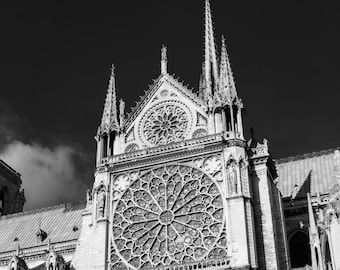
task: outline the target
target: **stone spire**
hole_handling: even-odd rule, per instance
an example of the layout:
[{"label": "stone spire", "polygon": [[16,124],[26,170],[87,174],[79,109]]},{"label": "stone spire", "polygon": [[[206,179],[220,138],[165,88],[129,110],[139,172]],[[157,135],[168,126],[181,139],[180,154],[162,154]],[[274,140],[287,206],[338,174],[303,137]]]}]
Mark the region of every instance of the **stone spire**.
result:
[{"label": "stone spire", "polygon": [[163,45],[161,51],[161,73],[162,75],[167,74],[167,47]]},{"label": "stone spire", "polygon": [[212,95],[218,81],[218,67],[217,60],[215,43],[214,36],[212,19],[210,5],[209,0],[205,0],[205,24],[204,47],[204,67],[202,71],[204,75],[204,81],[205,87],[204,96]]},{"label": "stone spire", "polygon": [[100,128],[100,132],[103,133],[108,132],[114,130],[118,131],[119,129],[119,123],[117,117],[117,113],[116,94],[114,64],[112,64],[111,71],[110,79],[105,102]]},{"label": "stone spire", "polygon": [[221,55],[220,64],[219,86],[219,90],[224,98],[226,99],[229,104],[231,104],[233,100],[237,97],[237,94],[234,80],[228,55],[225,43],[225,40],[223,36],[222,37]]}]

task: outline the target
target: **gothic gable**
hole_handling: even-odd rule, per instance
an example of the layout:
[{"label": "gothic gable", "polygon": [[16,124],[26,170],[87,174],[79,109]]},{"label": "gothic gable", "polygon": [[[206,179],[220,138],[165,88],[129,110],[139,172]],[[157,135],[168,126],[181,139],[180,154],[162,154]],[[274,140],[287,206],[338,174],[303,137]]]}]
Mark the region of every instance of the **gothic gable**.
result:
[{"label": "gothic gable", "polygon": [[129,116],[126,123],[125,152],[133,151],[150,147],[158,146],[202,136],[206,135],[207,117],[203,103],[201,100],[181,83],[170,75],[166,74],[159,77],[137,106]]}]

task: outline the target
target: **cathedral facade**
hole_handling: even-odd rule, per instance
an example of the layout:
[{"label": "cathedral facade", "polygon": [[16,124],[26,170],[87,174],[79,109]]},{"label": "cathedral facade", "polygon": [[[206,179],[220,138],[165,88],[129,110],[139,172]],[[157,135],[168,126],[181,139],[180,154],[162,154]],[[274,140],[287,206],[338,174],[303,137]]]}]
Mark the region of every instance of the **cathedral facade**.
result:
[{"label": "cathedral facade", "polygon": [[[307,244],[307,261],[297,262],[295,268],[309,264],[320,269],[327,264],[321,262],[324,255],[321,246],[322,240],[314,218],[313,205],[308,191],[301,206],[289,187],[282,200],[282,191],[287,185],[280,186],[283,168],[288,161],[281,162],[277,167],[269,152],[267,139],[257,141],[253,134],[249,140],[244,139],[242,116],[243,104],[237,92],[225,42],[223,37],[218,56],[214,36],[209,1],[205,0],[205,14],[204,59],[199,89],[197,93],[188,88],[167,71],[167,49],[163,45],[160,56],[160,74],[129,114],[125,114],[125,104],[123,100],[117,101],[114,66],[112,66],[102,118],[96,135],[97,151],[93,188],[88,191],[86,204],[76,205],[69,204],[0,217],[0,269],[22,270],[27,269],[127,270],[148,269],[176,270],[193,269],[290,269],[291,253],[287,235],[297,233],[296,222],[305,220],[304,228],[308,228],[307,239],[312,238],[314,246]],[[329,223],[337,220],[339,186],[334,186],[332,207],[322,207],[324,215],[318,215]],[[290,212],[295,219],[284,221]],[[302,186],[296,186],[297,194]],[[329,234],[325,224],[325,235]],[[22,205],[15,212],[22,211]],[[6,205],[4,198],[2,204]]]},{"label": "cathedral facade", "polygon": [[88,195],[88,203],[79,238],[79,244],[72,262],[74,269],[146,269],[183,269],[194,268],[217,269],[246,269],[251,268],[288,269],[288,258],[282,205],[280,193],[274,181],[277,176],[274,164],[268,152],[267,141],[259,142],[253,139],[247,143],[244,138],[242,120],[242,100],[238,97],[225,44],[222,38],[220,58],[216,54],[209,2],[205,3],[205,57],[198,96],[167,72],[167,52],[164,46],[161,51],[160,75],[129,115],[125,116],[123,100],[117,106],[114,67],[112,69],[102,120],[97,132],[97,166],[93,189]]}]

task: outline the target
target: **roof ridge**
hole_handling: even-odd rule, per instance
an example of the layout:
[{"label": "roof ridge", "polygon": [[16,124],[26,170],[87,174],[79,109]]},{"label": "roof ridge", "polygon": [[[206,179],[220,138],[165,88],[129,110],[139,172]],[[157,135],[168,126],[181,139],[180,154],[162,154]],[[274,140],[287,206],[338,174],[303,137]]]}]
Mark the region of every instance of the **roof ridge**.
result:
[{"label": "roof ridge", "polygon": [[14,218],[22,216],[25,216],[38,213],[47,212],[53,210],[64,208],[66,209],[72,207],[84,205],[86,204],[83,202],[77,202],[75,203],[67,203],[55,205],[37,209],[20,212],[6,215],[0,216],[0,221],[3,220]]},{"label": "roof ridge", "polygon": [[277,159],[275,159],[275,162],[278,164],[287,163],[293,161],[303,160],[304,159],[316,157],[333,153],[336,150],[340,150],[340,147],[336,147],[334,148],[328,149],[301,154],[293,156],[286,157]]}]

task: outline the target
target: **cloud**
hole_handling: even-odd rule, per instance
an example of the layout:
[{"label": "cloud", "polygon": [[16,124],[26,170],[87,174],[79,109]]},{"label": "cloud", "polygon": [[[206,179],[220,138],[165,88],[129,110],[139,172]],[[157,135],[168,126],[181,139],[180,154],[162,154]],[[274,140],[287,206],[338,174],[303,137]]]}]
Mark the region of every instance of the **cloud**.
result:
[{"label": "cloud", "polygon": [[26,203],[24,209],[28,210],[61,203],[77,201],[84,198],[85,192],[89,185],[88,180],[93,178],[89,174],[89,170],[83,170],[80,168],[87,163],[87,157],[80,154],[79,150],[71,146],[59,145],[52,148],[47,147],[37,144],[28,144],[18,141],[14,141],[7,145],[0,154],[0,158],[2,159],[22,175],[23,187],[25,189]]},{"label": "cloud", "polygon": [[15,170],[21,174],[22,182],[22,186],[25,190],[26,202],[24,206],[24,210],[29,210],[62,203],[70,202],[74,202],[85,199],[86,190],[91,187],[93,180],[93,155],[86,149],[73,141],[70,136],[51,134],[47,130],[43,131],[34,127],[28,119],[18,114],[13,110],[11,105],[7,100],[0,97],[0,159],[7,163]]}]

